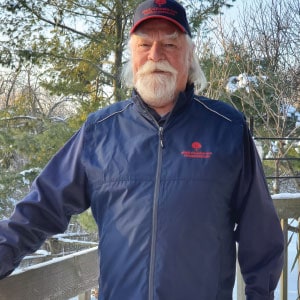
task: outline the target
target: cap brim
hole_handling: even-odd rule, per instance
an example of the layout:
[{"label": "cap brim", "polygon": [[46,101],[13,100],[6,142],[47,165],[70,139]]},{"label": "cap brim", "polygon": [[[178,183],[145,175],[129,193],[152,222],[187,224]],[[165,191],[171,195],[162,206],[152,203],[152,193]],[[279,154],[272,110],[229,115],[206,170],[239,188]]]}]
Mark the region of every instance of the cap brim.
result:
[{"label": "cap brim", "polygon": [[135,32],[137,28],[138,27],[144,22],[151,19],[163,19],[168,21],[172,23],[178,27],[183,33],[187,33],[185,29],[180,23],[173,19],[165,16],[156,15],[154,16],[149,16],[139,20],[135,25],[131,28],[130,33],[131,34]]}]

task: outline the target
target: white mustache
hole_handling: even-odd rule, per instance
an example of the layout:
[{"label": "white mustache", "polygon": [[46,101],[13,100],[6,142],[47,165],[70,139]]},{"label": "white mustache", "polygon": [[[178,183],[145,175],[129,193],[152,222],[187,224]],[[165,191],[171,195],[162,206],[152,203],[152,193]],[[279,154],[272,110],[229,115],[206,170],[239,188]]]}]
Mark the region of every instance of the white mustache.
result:
[{"label": "white mustache", "polygon": [[148,61],[137,71],[137,75],[143,76],[154,72],[156,71],[163,72],[171,73],[173,75],[177,75],[178,72],[166,61],[162,61],[156,62]]}]

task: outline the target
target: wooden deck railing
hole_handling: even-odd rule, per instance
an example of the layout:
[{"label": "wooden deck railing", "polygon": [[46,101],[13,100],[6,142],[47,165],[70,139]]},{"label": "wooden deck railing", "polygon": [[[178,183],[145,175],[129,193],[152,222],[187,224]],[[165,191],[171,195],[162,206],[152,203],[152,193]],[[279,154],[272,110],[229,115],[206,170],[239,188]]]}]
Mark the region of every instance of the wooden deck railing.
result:
[{"label": "wooden deck railing", "polygon": [[[47,262],[38,264],[25,269],[15,272],[10,276],[0,281],[0,300],[7,300],[18,299],[27,300],[65,300],[80,295],[79,300],[90,299],[90,292],[92,288],[97,287],[98,283],[98,253],[97,248],[93,248],[85,250]],[[300,194],[288,194],[286,195],[275,195],[272,197],[282,224],[284,235],[286,240],[285,247],[285,265],[282,274],[280,286],[280,300],[288,300],[287,296],[288,292],[287,288],[288,274],[287,259],[288,247],[287,243],[288,229],[288,219],[292,218],[297,219],[300,217]],[[244,284],[239,273],[237,279],[237,299],[241,300],[245,299],[244,292]]]},{"label": "wooden deck railing", "polygon": [[91,289],[98,286],[98,274],[99,270],[98,259],[98,251],[96,247],[59,258],[32,266],[14,273],[10,276],[0,281],[0,299],[3,300],[54,300],[65,300],[80,295],[78,299],[90,299],[90,293]]}]

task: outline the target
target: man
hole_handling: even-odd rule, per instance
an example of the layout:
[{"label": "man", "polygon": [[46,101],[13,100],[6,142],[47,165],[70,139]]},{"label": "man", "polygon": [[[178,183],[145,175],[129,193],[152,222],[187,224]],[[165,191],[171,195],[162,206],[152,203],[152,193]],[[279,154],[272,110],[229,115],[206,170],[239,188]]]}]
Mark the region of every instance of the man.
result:
[{"label": "man", "polygon": [[133,98],[112,105],[91,115],[80,130],[53,158],[34,182],[31,192],[18,204],[11,218],[2,222],[0,226],[0,276],[7,276],[27,253],[37,250],[47,237],[65,230],[72,215],[82,212],[90,206],[99,228],[100,277],[99,284],[100,288],[99,299],[106,300],[224,300],[231,299],[235,276],[236,254],[236,241],[239,245],[238,256],[245,283],[247,300],[273,299],[273,292],[280,276],[283,259],[283,238],[279,222],[267,188],[259,158],[243,117],[239,112],[221,102],[194,95],[194,82],[200,77],[200,86],[205,84],[204,76],[195,58],[191,34],[184,9],[179,3],[170,0],[158,1],[149,0],[142,3],[136,10],[129,43],[131,59],[124,72],[127,83],[134,85]]}]

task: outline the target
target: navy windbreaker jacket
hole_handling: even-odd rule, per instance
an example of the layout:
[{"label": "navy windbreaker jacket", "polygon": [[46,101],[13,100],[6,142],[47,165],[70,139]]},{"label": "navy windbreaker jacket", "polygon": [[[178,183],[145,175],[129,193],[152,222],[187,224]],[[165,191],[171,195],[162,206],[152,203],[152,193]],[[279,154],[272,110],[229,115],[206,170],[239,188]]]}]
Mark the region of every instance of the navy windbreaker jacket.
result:
[{"label": "navy windbreaker jacket", "polygon": [[99,280],[100,290],[99,300],[224,300],[232,299],[236,262],[236,241],[238,245],[238,257],[246,286],[247,300],[273,299],[273,293],[280,275],[283,259],[283,239],[280,224],[266,185],[260,160],[242,115],[226,104],[194,95],[193,88],[189,87],[185,92],[181,93],[174,109],[164,124],[160,125],[135,93],[131,99],[116,103],[91,115],[83,126],[53,158],[34,182],[31,192],[18,204],[11,218],[0,223],[0,276],[7,276],[27,253],[37,250],[47,237],[65,230],[72,214],[77,214],[91,207],[99,229],[100,276]]}]

